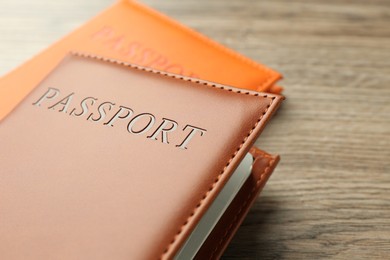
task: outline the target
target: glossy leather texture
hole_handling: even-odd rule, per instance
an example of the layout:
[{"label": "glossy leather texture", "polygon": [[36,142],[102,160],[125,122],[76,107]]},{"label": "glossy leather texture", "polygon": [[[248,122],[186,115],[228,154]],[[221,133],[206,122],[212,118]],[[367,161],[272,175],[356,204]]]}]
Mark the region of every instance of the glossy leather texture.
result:
[{"label": "glossy leather texture", "polygon": [[[234,88],[209,82],[141,67],[115,60],[82,54],[74,54],[66,57],[0,124],[0,136],[4,137],[0,149],[1,164],[0,201],[0,259],[171,259],[176,253],[252,145],[283,99],[281,96]],[[263,183],[255,184],[249,182],[249,206]],[[191,128],[185,128],[189,125],[200,129],[183,148],[180,144],[189,136]],[[150,120],[139,120],[133,126],[130,122],[138,115],[143,115]],[[97,105],[110,101],[102,114]],[[258,172],[256,161],[254,165],[255,179]],[[244,215],[247,210],[246,205],[240,212]],[[228,242],[231,233],[224,236]]]}]

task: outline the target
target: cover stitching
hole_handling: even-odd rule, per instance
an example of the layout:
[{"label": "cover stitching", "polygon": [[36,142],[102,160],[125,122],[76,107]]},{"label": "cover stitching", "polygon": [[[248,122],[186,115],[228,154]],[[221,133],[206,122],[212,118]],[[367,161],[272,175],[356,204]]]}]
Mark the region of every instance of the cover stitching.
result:
[{"label": "cover stitching", "polygon": [[271,105],[275,99],[275,97],[270,97],[269,95],[246,91],[238,90],[224,86],[211,83],[204,81],[173,74],[128,63],[114,59],[102,57],[102,56],[95,55],[77,52],[71,52],[71,54],[76,56],[98,60],[136,69],[139,70],[161,75],[186,81],[194,82],[196,84],[208,86],[239,94],[250,95],[258,97],[266,98],[271,100],[247,135],[246,135],[241,143],[230,158],[226,164],[221,172],[217,176],[212,184],[195,207],[176,233],[174,237],[160,256],[159,259],[163,259],[164,255],[168,253],[170,248],[177,238],[182,232],[185,226],[186,226],[190,223],[190,219],[194,217],[197,211],[208,196],[214,188],[218,183],[228,167],[238,153],[244,145],[257,126],[261,121]]},{"label": "cover stitching", "polygon": [[[224,234],[210,256],[209,260],[210,259],[212,259],[215,254],[222,245],[224,240],[226,240],[228,235],[231,231],[232,229],[239,220],[239,217],[242,210],[246,207],[249,202],[250,198],[252,197],[254,192],[255,192],[258,185],[262,180],[265,175],[269,170],[273,164],[275,160],[276,159],[271,159],[273,160],[270,160],[267,166],[261,174],[256,182],[256,185],[249,194],[244,202],[239,209],[228,228],[226,230]],[[270,158],[272,157],[268,157],[266,158]]]},{"label": "cover stitching", "polygon": [[253,91],[248,91],[236,89],[230,87],[212,83],[202,80],[189,77],[182,76],[177,74],[168,73],[163,71],[158,70],[129,63],[115,59],[87,53],[75,52],[74,51],[70,53],[75,56],[99,60],[116,64],[127,67],[147,72],[161,75],[165,76],[195,83],[201,85],[209,86],[215,88],[224,90],[235,93],[256,96],[271,99],[271,103],[276,98],[270,96],[267,94],[263,94]]}]

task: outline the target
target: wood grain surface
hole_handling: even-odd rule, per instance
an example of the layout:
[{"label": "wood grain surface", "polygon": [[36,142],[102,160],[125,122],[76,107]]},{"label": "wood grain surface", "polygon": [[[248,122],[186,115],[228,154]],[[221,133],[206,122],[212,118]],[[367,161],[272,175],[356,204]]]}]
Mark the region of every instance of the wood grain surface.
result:
[{"label": "wood grain surface", "polygon": [[[287,100],[257,143],[262,148],[270,152],[282,154],[282,161],[224,255],[224,259],[390,259],[390,36],[390,0],[301,0],[297,1],[281,0],[256,1],[250,0],[186,0],[145,0],[144,2],[189,26],[253,59],[282,72],[285,78],[282,82]],[[0,74],[3,74],[93,16],[113,1],[107,0],[35,0],[0,0]]]}]

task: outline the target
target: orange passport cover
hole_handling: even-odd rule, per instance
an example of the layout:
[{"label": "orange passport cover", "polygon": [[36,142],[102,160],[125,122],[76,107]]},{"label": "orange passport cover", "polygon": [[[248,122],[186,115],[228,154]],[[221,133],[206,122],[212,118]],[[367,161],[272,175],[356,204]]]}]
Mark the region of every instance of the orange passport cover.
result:
[{"label": "orange passport cover", "polygon": [[196,32],[149,8],[134,1],[124,0],[118,2],[87,23],[19,67],[0,79],[0,121],[50,72],[69,51],[81,51],[112,58],[120,59],[129,62],[165,71],[203,79],[210,81],[241,88],[278,93],[281,89],[273,84],[281,78],[280,74],[266,67],[236,53]]}]

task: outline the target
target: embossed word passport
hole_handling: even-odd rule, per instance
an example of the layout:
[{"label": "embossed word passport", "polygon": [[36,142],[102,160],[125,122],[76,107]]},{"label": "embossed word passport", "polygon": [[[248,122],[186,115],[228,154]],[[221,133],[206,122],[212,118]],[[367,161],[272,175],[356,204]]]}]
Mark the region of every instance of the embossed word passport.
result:
[{"label": "embossed word passport", "polygon": [[140,65],[169,72],[202,79],[240,88],[249,89],[266,92],[280,93],[281,89],[274,84],[282,77],[279,73],[265,66],[255,62],[221,45],[161,14],[135,1],[127,0],[121,0],[84,25],[48,48],[10,73],[0,79],[0,97],[8,97],[0,102],[0,120],[16,106],[61,60],[69,51],[78,51],[92,53],[106,57],[118,59]]},{"label": "embossed word passport", "polygon": [[278,161],[278,157],[268,155],[251,146],[283,99],[279,96],[235,88],[138,66],[111,59],[76,53],[66,57],[13,111],[0,122],[1,143],[0,148],[0,259],[207,259],[219,258]]}]

